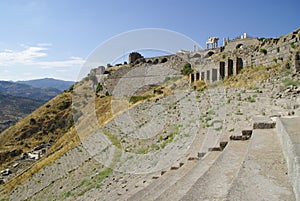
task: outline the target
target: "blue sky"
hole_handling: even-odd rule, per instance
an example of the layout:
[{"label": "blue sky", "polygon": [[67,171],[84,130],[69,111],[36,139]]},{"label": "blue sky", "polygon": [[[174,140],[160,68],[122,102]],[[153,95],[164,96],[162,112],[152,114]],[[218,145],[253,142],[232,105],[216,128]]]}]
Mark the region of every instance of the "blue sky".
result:
[{"label": "blue sky", "polygon": [[96,47],[113,37],[124,32],[136,29],[149,28],[162,28],[178,32],[185,35],[198,43],[203,47],[208,36],[228,37],[233,38],[245,32],[254,37],[278,37],[288,33],[300,27],[300,0],[249,1],[231,0],[217,0],[213,1],[191,0],[182,1],[168,0],[154,0],[150,1],[142,0],[129,0],[125,1],[118,0],[104,1],[80,0],[0,0],[0,80],[23,80],[47,77],[51,77],[68,80],[76,80],[82,64]]}]

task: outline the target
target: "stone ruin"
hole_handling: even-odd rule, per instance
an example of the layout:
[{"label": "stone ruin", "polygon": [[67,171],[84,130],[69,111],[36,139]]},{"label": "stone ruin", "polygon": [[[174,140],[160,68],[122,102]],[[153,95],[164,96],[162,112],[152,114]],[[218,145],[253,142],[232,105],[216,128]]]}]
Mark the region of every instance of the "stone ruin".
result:
[{"label": "stone ruin", "polygon": [[206,43],[206,49],[209,49],[209,46],[211,46],[211,49],[218,48],[218,42],[219,38],[215,37],[209,37]]},{"label": "stone ruin", "polygon": [[[190,83],[200,80],[210,83],[228,78],[228,77],[237,75],[243,68],[250,66],[254,67],[263,66],[267,67],[270,66],[279,65],[286,68],[291,68],[293,72],[300,72],[300,52],[295,48],[300,46],[300,29],[292,33],[279,38],[261,39],[250,37],[244,33],[242,36],[232,40],[226,39],[224,46],[218,48],[218,38],[214,37],[210,37],[206,43],[206,50],[202,50],[197,52],[185,52],[191,61],[194,71],[189,78]],[[194,57],[197,53],[201,56]]]},{"label": "stone ruin", "polygon": [[129,64],[133,64],[139,59],[145,58],[139,53],[137,52],[133,52],[129,54],[129,60],[128,58]]}]

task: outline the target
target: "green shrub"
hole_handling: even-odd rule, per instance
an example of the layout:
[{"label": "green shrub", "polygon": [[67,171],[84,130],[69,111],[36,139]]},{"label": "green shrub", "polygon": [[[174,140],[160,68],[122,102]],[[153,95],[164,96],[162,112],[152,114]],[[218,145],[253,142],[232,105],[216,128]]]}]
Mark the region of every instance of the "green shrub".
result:
[{"label": "green shrub", "polygon": [[71,104],[71,102],[67,102],[63,101],[62,102],[58,104],[58,109],[61,110],[67,109]]},{"label": "green shrub", "polygon": [[293,86],[299,86],[300,84],[300,82],[298,80],[294,80],[289,78],[285,79],[281,82],[283,83],[285,87],[292,85]]},{"label": "green shrub", "polygon": [[122,149],[122,146],[118,138],[114,135],[108,131],[106,130],[102,130],[103,134],[107,136],[113,145],[119,149]]},{"label": "green shrub", "polygon": [[142,96],[132,96],[129,101],[129,102],[134,104],[140,101],[145,100],[146,100],[152,97],[153,96],[147,95],[143,95],[145,96],[140,95]]},{"label": "green shrub", "polygon": [[110,93],[107,91],[106,90],[105,96],[110,96]]},{"label": "green shrub", "polygon": [[294,42],[293,42],[290,44],[293,49],[297,48],[296,47],[296,44],[295,46]]},{"label": "green shrub", "polygon": [[188,75],[194,72],[193,71],[193,70],[190,63],[186,63],[181,71],[182,74],[184,75]]},{"label": "green shrub", "polygon": [[154,89],[153,92],[155,94],[159,94],[157,95],[163,94],[163,91],[160,89]]},{"label": "green shrub", "polygon": [[30,122],[29,120],[30,125],[32,125],[36,124],[36,120],[34,118],[30,118]]},{"label": "green shrub", "polygon": [[137,152],[137,154],[147,154],[149,150],[149,148],[147,147],[142,147],[144,148],[140,148]]},{"label": "green shrub", "polygon": [[267,54],[267,50],[263,48],[261,48],[260,51],[262,53],[265,55]]},{"label": "green shrub", "polygon": [[280,52],[280,48],[278,46],[276,50],[277,50],[277,54],[278,53]]},{"label": "green shrub", "polygon": [[248,100],[246,101],[252,103],[256,101],[255,98],[255,97],[248,96],[246,100]]},{"label": "green shrub", "polygon": [[103,88],[103,87],[101,83],[98,83],[97,87],[96,88],[96,94],[97,94],[104,89]]}]

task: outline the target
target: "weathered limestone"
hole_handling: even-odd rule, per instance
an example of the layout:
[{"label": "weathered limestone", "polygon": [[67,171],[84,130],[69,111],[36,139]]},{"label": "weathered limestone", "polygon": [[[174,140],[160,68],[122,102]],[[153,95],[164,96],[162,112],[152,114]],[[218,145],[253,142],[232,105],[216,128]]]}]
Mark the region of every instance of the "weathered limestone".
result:
[{"label": "weathered limestone", "polygon": [[277,136],[275,129],[257,129],[253,131],[253,135],[251,138],[251,142],[247,151],[247,156],[245,157],[237,174],[230,186],[229,192],[227,192],[226,198],[221,200],[287,200],[291,201],[295,200],[292,187],[286,174],[287,169],[283,154],[280,148],[280,142]]},{"label": "weathered limestone", "polygon": [[277,118],[277,133],[279,136],[283,150],[284,155],[287,163],[288,169],[288,175],[293,187],[294,193],[297,201],[299,201],[300,199],[300,126],[299,128],[300,117],[295,117],[293,118]]}]

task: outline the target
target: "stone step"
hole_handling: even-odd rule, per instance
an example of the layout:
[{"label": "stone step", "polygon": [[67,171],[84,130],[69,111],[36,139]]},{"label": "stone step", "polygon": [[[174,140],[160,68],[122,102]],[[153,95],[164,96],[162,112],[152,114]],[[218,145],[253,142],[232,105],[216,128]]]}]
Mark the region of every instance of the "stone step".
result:
[{"label": "stone step", "polygon": [[222,152],[209,152],[212,154],[220,153],[220,156],[211,164],[206,164],[210,166],[206,171],[198,173],[202,167],[198,165],[199,171],[198,169],[194,169],[191,171],[175,184],[171,186],[159,197],[155,200],[173,200],[222,200],[226,195],[232,181],[238,171],[247,152],[249,141],[237,142],[231,141]]},{"label": "stone step", "polygon": [[237,141],[242,140],[240,141],[249,140],[251,138],[252,134],[253,131],[250,129],[244,129],[246,130],[242,130],[242,135],[232,135],[230,136],[230,140],[234,140]]},{"label": "stone step", "polygon": [[164,183],[165,186],[159,190],[158,194],[146,200],[155,200],[159,201],[164,200],[177,200],[181,198],[193,185],[201,176],[205,174],[205,172],[209,170],[209,169],[212,165],[218,158],[221,154],[223,152],[210,152],[191,169],[184,174],[183,174],[175,181],[167,183]]},{"label": "stone step", "polygon": [[225,200],[291,200],[295,200],[291,186],[288,181],[286,164],[281,149],[279,140],[274,129],[267,130],[263,129],[255,129],[253,133],[247,156],[244,161],[242,166],[239,171],[237,176],[234,180],[228,193]]},{"label": "stone step", "polygon": [[175,170],[170,170],[170,169],[157,179],[153,180],[149,185],[142,189],[137,192],[126,199],[127,200],[133,201],[148,200],[152,200],[149,198],[153,197],[158,196],[159,191],[167,187],[166,185],[168,185],[170,183],[176,182],[176,181],[180,175],[184,174],[186,172],[196,164],[197,163],[193,161],[191,162],[179,169]]},{"label": "stone step", "polygon": [[209,153],[210,152],[215,151],[223,151],[226,146],[227,146],[228,142],[226,141],[222,141],[218,144],[220,145],[217,147],[208,148]]},{"label": "stone step", "polygon": [[162,193],[179,180],[194,171],[196,174],[193,175],[192,178],[197,178],[201,173],[202,172],[200,171],[205,172],[220,154],[220,152],[212,152],[205,157],[201,160],[197,160],[188,162],[179,169],[175,171],[169,171],[162,176],[158,179],[153,182],[148,186],[135,194],[128,199],[128,200],[137,201],[143,200],[144,201],[150,200],[152,201],[158,198]]},{"label": "stone step", "polygon": [[237,141],[242,141],[249,140],[251,136],[243,135],[231,135],[230,138],[230,140]]},{"label": "stone step", "polygon": [[253,129],[270,129],[275,128],[276,124],[276,122],[269,118],[265,117],[256,117],[253,122]]}]

